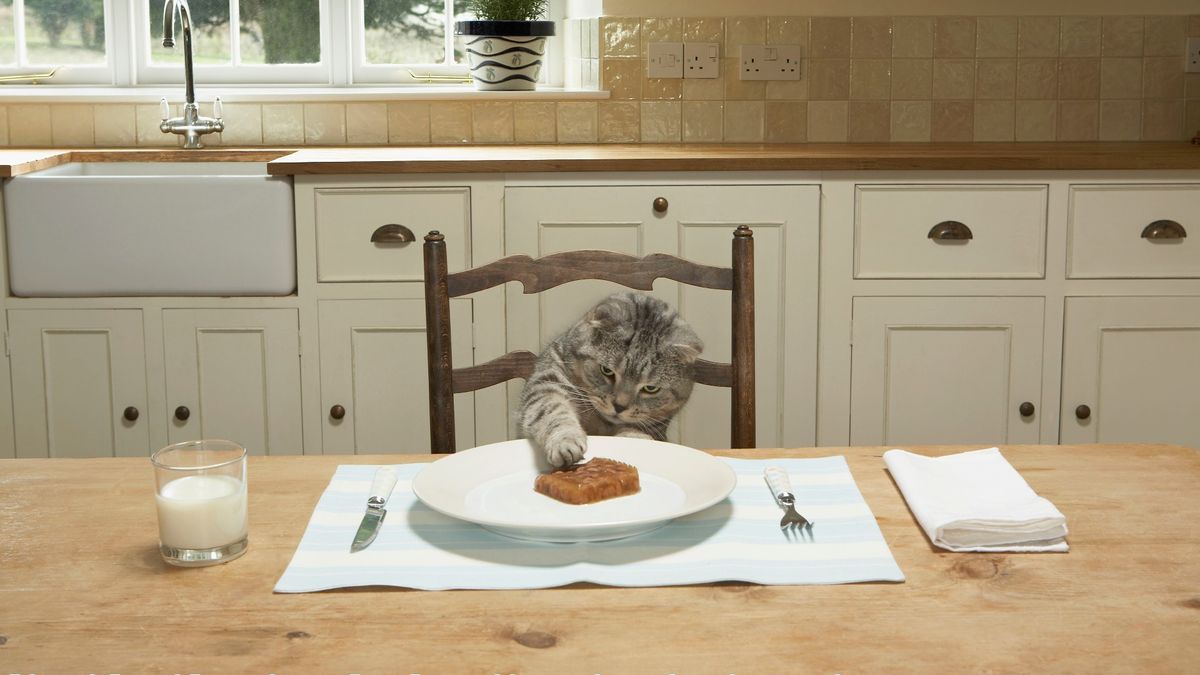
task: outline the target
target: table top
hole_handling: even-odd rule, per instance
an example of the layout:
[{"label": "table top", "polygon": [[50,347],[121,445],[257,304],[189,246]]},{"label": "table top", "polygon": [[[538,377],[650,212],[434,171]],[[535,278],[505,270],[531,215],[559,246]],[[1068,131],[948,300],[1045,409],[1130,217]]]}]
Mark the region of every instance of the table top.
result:
[{"label": "table top", "polygon": [[[1080,445],[1076,446],[1001,446],[1002,452],[1038,493],[1052,501],[1067,517],[1071,550],[1065,554],[961,554],[934,548],[918,527],[875,447],[727,451],[716,453],[744,458],[845,456],[907,582],[822,586],[759,586],[740,582],[654,588],[614,588],[583,584],[544,590],[431,592],[374,587],[299,595],[272,592],[337,464],[428,461],[430,456],[251,457],[249,468],[250,549],[243,557],[225,565],[188,569],[169,567],[159,558],[151,465],[143,458],[0,460],[0,666],[7,672],[549,672],[979,672],[1195,671],[1200,652],[1200,450],[1166,445]],[[905,446],[914,452],[933,455],[977,448]]]}]

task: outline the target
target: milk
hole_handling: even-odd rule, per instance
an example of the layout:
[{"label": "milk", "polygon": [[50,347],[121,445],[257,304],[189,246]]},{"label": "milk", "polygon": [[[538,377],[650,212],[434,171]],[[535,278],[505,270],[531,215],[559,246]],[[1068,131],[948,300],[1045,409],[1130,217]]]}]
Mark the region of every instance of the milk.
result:
[{"label": "milk", "polygon": [[247,496],[245,484],[236,478],[222,475],[196,475],[176,479],[164,484],[156,496],[161,544],[169,547],[187,549],[207,549],[225,546],[243,539],[247,536]]}]

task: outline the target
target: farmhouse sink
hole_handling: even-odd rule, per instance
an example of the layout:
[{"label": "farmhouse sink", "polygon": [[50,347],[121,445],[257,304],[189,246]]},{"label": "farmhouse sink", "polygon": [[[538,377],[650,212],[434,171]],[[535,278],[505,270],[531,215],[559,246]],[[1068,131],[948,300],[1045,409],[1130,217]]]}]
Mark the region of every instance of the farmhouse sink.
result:
[{"label": "farmhouse sink", "polygon": [[290,178],[267,176],[265,163],[233,162],[118,162],[110,163],[72,163],[12,178],[5,186],[3,198],[12,294],[25,297],[63,296],[260,295],[289,295],[296,287],[293,193]]}]

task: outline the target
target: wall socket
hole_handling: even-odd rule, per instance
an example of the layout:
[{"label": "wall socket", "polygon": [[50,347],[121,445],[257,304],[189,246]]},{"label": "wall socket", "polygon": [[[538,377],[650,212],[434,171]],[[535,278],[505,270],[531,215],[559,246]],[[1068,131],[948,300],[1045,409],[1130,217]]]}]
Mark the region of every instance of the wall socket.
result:
[{"label": "wall socket", "polygon": [[684,78],[719,78],[720,64],[720,48],[718,43],[684,43]]},{"label": "wall socket", "polygon": [[656,42],[647,44],[647,78],[682,78],[684,74],[684,53],[683,42]]},{"label": "wall socket", "polygon": [[740,49],[740,80],[799,80],[801,75],[800,66],[801,47],[797,45],[742,45]]},{"label": "wall socket", "polygon": [[1187,52],[1185,66],[1185,72],[1192,73],[1200,73],[1200,37],[1189,37],[1186,42]]}]

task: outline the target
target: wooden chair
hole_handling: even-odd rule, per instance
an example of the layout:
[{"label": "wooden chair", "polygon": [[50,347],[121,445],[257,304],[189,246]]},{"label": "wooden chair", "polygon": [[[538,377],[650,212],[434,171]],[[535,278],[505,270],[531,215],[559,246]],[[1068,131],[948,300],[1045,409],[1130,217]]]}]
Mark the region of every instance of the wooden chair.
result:
[{"label": "wooden chair", "polygon": [[424,275],[430,399],[430,425],[432,453],[455,452],[453,395],[482,389],[512,379],[527,379],[532,372],[537,356],[529,351],[513,351],[484,364],[462,368],[452,367],[449,298],[464,296],[512,281],[522,282],[525,295],[538,293],[572,281],[594,279],[614,282],[636,290],[650,291],[655,278],[665,278],[689,285],[732,292],[732,363],[715,363],[700,358],[695,365],[696,383],[731,388],[732,426],[730,448],[755,448],[754,291],[753,232],[743,224],[732,233],[732,267],[716,267],[699,264],[666,254],[654,254],[639,258],[614,252],[594,250],[563,252],[534,259],[524,255],[510,256],[482,266],[452,274],[448,273],[445,236],[434,230],[424,237]]}]

